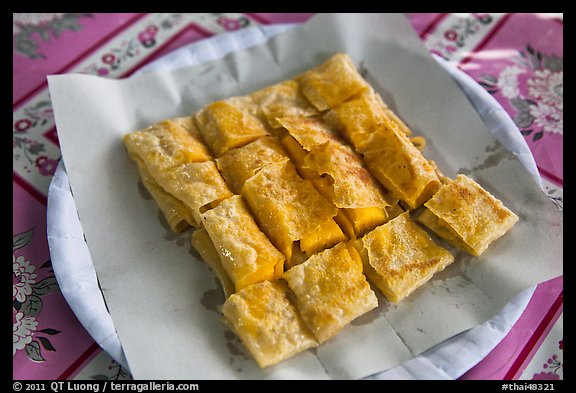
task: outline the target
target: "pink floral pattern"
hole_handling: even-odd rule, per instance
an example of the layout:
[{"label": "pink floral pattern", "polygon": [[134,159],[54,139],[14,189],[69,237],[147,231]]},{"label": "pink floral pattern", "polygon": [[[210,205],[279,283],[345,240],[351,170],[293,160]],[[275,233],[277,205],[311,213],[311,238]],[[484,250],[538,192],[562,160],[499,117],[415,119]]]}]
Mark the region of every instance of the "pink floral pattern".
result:
[{"label": "pink floral pattern", "polygon": [[552,133],[563,134],[563,58],[545,53],[526,44],[525,50],[518,51],[514,64],[504,67],[498,76],[488,75],[481,76],[478,81],[483,86],[492,94],[500,93],[508,102],[515,112],[511,114],[515,123],[525,137],[531,137],[533,143],[543,138],[546,133]]},{"label": "pink floral pattern", "polygon": [[546,68],[544,69],[536,69],[532,78],[528,80],[528,91],[531,96],[541,101],[541,103],[558,108],[559,110],[563,110],[563,72],[560,70],[554,72]]},{"label": "pink floral pattern", "polygon": [[140,42],[144,47],[148,48],[154,46],[156,43],[156,34],[159,30],[157,26],[153,25],[147,27],[144,31],[140,32],[137,37]]},{"label": "pink floral pattern", "polygon": [[54,173],[57,163],[57,159],[49,158],[46,154],[46,149],[45,144],[32,137],[32,133],[39,127],[44,127],[53,121],[53,112],[51,102],[47,100],[42,100],[25,108],[23,112],[24,117],[15,121],[13,125],[13,157],[15,161],[24,161],[28,163],[25,169],[29,172],[34,168],[43,176],[50,176]]},{"label": "pink floral pattern", "polygon": [[26,301],[26,296],[32,295],[32,285],[36,283],[37,274],[34,273],[35,267],[27,260],[22,256],[17,257],[13,255],[13,298],[22,303]]},{"label": "pink floral pattern", "polygon": [[540,372],[542,373],[534,374],[532,380],[560,380],[560,376],[552,372]]},{"label": "pink floral pattern", "polygon": [[[548,358],[546,363],[542,364],[543,371],[533,375],[532,380],[561,380],[561,375],[560,375],[563,371],[563,362],[559,360],[558,354],[554,354]],[[558,342],[558,348],[563,351],[563,339]]]},{"label": "pink floral pattern", "polygon": [[219,16],[217,19],[217,23],[221,26],[227,31],[233,31],[241,29],[246,27],[250,25],[250,21],[247,17],[243,16],[236,18],[232,18],[225,16]]},{"label": "pink floral pattern", "polygon": [[[13,255],[13,357],[19,351],[24,350],[29,360],[36,362],[42,362],[46,361],[42,351],[57,351],[47,336],[59,334],[58,330],[50,328],[38,329],[40,315],[43,307],[42,297],[58,290],[58,285],[54,275],[49,275],[41,280],[37,280],[38,276],[35,272],[35,267],[23,256]],[[34,229],[13,235],[13,252],[26,247],[31,241]],[[47,260],[39,269],[51,269],[51,263]]]},{"label": "pink floral pattern", "polygon": [[40,156],[35,160],[35,165],[38,169],[39,173],[44,176],[52,176],[54,173],[56,169],[58,164],[58,160],[51,159],[46,156]]},{"label": "pink floral pattern", "polygon": [[[18,131],[18,121],[14,127],[15,129],[13,135],[13,157],[15,161],[25,160],[29,164],[24,168],[29,172],[35,167],[42,176],[51,176],[55,171],[58,161],[50,158],[45,155],[39,155],[45,151],[45,145],[37,140],[22,135],[26,131]],[[23,123],[20,120],[20,125]]]},{"label": "pink floral pattern", "polygon": [[17,132],[24,132],[29,129],[32,125],[32,121],[31,121],[28,119],[19,119],[14,125],[14,130]]},{"label": "pink floral pattern", "polygon": [[38,326],[38,322],[36,321],[34,316],[26,316],[21,312],[16,312],[13,316],[13,355],[15,355],[18,350],[22,350],[31,345],[32,341],[32,335]]},{"label": "pink floral pattern", "polygon": [[480,14],[476,13],[469,16],[463,16],[458,18],[443,30],[436,34],[438,38],[428,42],[430,51],[446,59],[450,59],[454,53],[459,51],[466,46],[467,41],[480,34],[484,26],[488,26],[494,23],[494,17],[489,14]]},{"label": "pink floral pattern", "polygon": [[82,73],[93,74],[101,76],[112,76],[112,73],[122,70],[127,62],[135,58],[141,57],[148,51],[155,49],[159,41],[158,34],[169,32],[173,30],[182,23],[183,18],[181,14],[171,14],[160,20],[145,27],[136,34],[136,36],[128,37],[120,42],[120,44],[112,47],[100,57],[100,61],[88,65],[81,71]]},{"label": "pink floral pattern", "polygon": [[130,374],[118,363],[112,359],[109,364],[107,368],[107,372],[101,374],[91,375],[90,378],[96,380],[131,380],[132,378]]}]

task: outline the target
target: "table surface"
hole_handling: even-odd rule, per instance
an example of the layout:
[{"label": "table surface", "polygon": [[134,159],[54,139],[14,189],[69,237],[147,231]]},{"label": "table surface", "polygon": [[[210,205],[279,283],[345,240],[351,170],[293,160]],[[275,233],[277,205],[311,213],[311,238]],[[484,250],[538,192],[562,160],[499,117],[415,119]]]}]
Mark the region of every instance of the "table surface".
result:
[{"label": "table surface", "polygon": [[[13,15],[13,379],[99,379],[114,380],[131,379],[130,374],[97,345],[77,319],[60,292],[51,265],[46,232],[47,191],[60,156],[57,134],[45,75],[78,72],[113,78],[127,77],[143,65],[179,47],[218,34],[257,25],[304,22],[314,15],[309,13],[279,14],[266,13],[158,14],[107,13],[103,14],[30,13]],[[405,14],[409,21],[430,52],[440,55],[469,75],[494,96],[515,122],[531,150],[542,178],[543,190],[559,210],[563,211],[563,14],[439,14]],[[538,285],[526,309],[504,340],[478,364],[460,378],[465,379],[563,379],[563,276]]]}]

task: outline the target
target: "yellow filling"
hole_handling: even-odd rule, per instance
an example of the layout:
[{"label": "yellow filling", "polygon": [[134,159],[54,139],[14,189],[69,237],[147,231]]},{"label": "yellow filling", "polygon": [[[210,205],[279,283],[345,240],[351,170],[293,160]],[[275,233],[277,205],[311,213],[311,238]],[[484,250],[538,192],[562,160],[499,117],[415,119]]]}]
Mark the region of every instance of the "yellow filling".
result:
[{"label": "yellow filling", "polygon": [[300,247],[303,252],[310,256],[343,241],[348,239],[336,222],[331,219],[321,226],[316,230],[304,238],[300,239]]},{"label": "yellow filling", "polygon": [[[388,215],[385,209],[380,207],[369,207],[367,208],[343,209],[339,210],[338,214],[334,219],[346,236],[350,238],[360,237],[367,232],[375,227],[384,223],[388,220]],[[297,166],[298,171],[302,177],[311,181],[320,194],[332,201],[334,197],[333,183],[329,177],[323,177],[313,170],[301,167],[305,157],[309,153],[291,136],[287,136],[281,141],[284,147]]]},{"label": "yellow filling", "polygon": [[342,209],[352,224],[355,237],[359,238],[367,232],[384,223],[388,220],[388,215],[384,207],[368,207],[366,208]]}]

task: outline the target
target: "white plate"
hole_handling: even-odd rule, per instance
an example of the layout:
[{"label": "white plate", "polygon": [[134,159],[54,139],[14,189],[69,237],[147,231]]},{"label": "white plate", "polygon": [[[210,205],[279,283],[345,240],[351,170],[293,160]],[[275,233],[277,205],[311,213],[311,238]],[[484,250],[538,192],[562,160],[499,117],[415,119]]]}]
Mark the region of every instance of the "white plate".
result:
[{"label": "white plate", "polygon": [[[78,216],[64,166],[61,160],[50,186],[48,196],[47,231],[53,267],[63,295],[82,324],[98,344],[118,362],[128,368],[116,330],[103,298]],[[369,377],[379,379],[455,379],[479,362],[504,338],[525,309],[536,287],[532,287],[521,293],[498,314],[485,323],[451,338],[397,367]],[[271,37],[297,25],[274,25],[263,27],[255,27],[216,36],[178,49],[141,68],[139,72],[170,70],[194,65],[223,57],[230,52],[262,43]],[[489,128],[505,147],[518,157],[539,185],[541,181],[533,157],[525,141],[508,115],[495,99],[473,80],[457,68],[436,56],[437,61],[449,72],[467,95]]]}]

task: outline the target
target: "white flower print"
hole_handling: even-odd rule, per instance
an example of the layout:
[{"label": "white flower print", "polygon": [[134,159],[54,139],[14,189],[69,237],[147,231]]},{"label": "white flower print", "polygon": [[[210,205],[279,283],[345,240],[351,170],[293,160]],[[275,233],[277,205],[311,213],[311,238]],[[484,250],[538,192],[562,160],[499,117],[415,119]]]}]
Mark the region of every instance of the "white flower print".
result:
[{"label": "white flower print", "polygon": [[499,75],[497,85],[500,89],[502,95],[507,98],[510,99],[518,97],[520,93],[518,85],[518,75],[525,72],[525,70],[515,65],[505,67]]},{"label": "white flower print", "polygon": [[530,114],[534,119],[534,121],[538,126],[542,127],[545,131],[562,134],[563,132],[563,114],[562,110],[554,106],[548,105],[540,101],[537,105],[531,105],[529,110]]},{"label": "white flower print", "polygon": [[35,268],[22,255],[17,258],[13,255],[13,296],[17,301],[21,303],[25,301],[27,296],[32,294],[32,285],[36,283],[37,274],[34,273]]},{"label": "white flower print", "polygon": [[13,324],[13,357],[16,353],[16,351],[24,349],[26,345],[31,343],[32,339],[33,332],[36,330],[38,323],[33,316],[26,316],[26,318],[22,312],[18,312],[14,315],[16,319]]},{"label": "white flower print", "polygon": [[555,107],[562,111],[563,109],[563,71],[553,72],[548,69],[542,69],[540,70],[536,70],[531,78],[527,81],[529,94],[539,100],[546,105]]},{"label": "white flower print", "polygon": [[498,93],[507,99],[508,103],[515,112],[510,114],[524,137],[530,136],[532,143],[543,139],[545,133],[563,134],[563,58],[557,55],[544,53],[528,44],[524,50],[519,50],[517,58],[513,59],[514,63],[503,67],[497,75],[483,75],[478,79],[478,83],[487,89],[490,94]]}]

